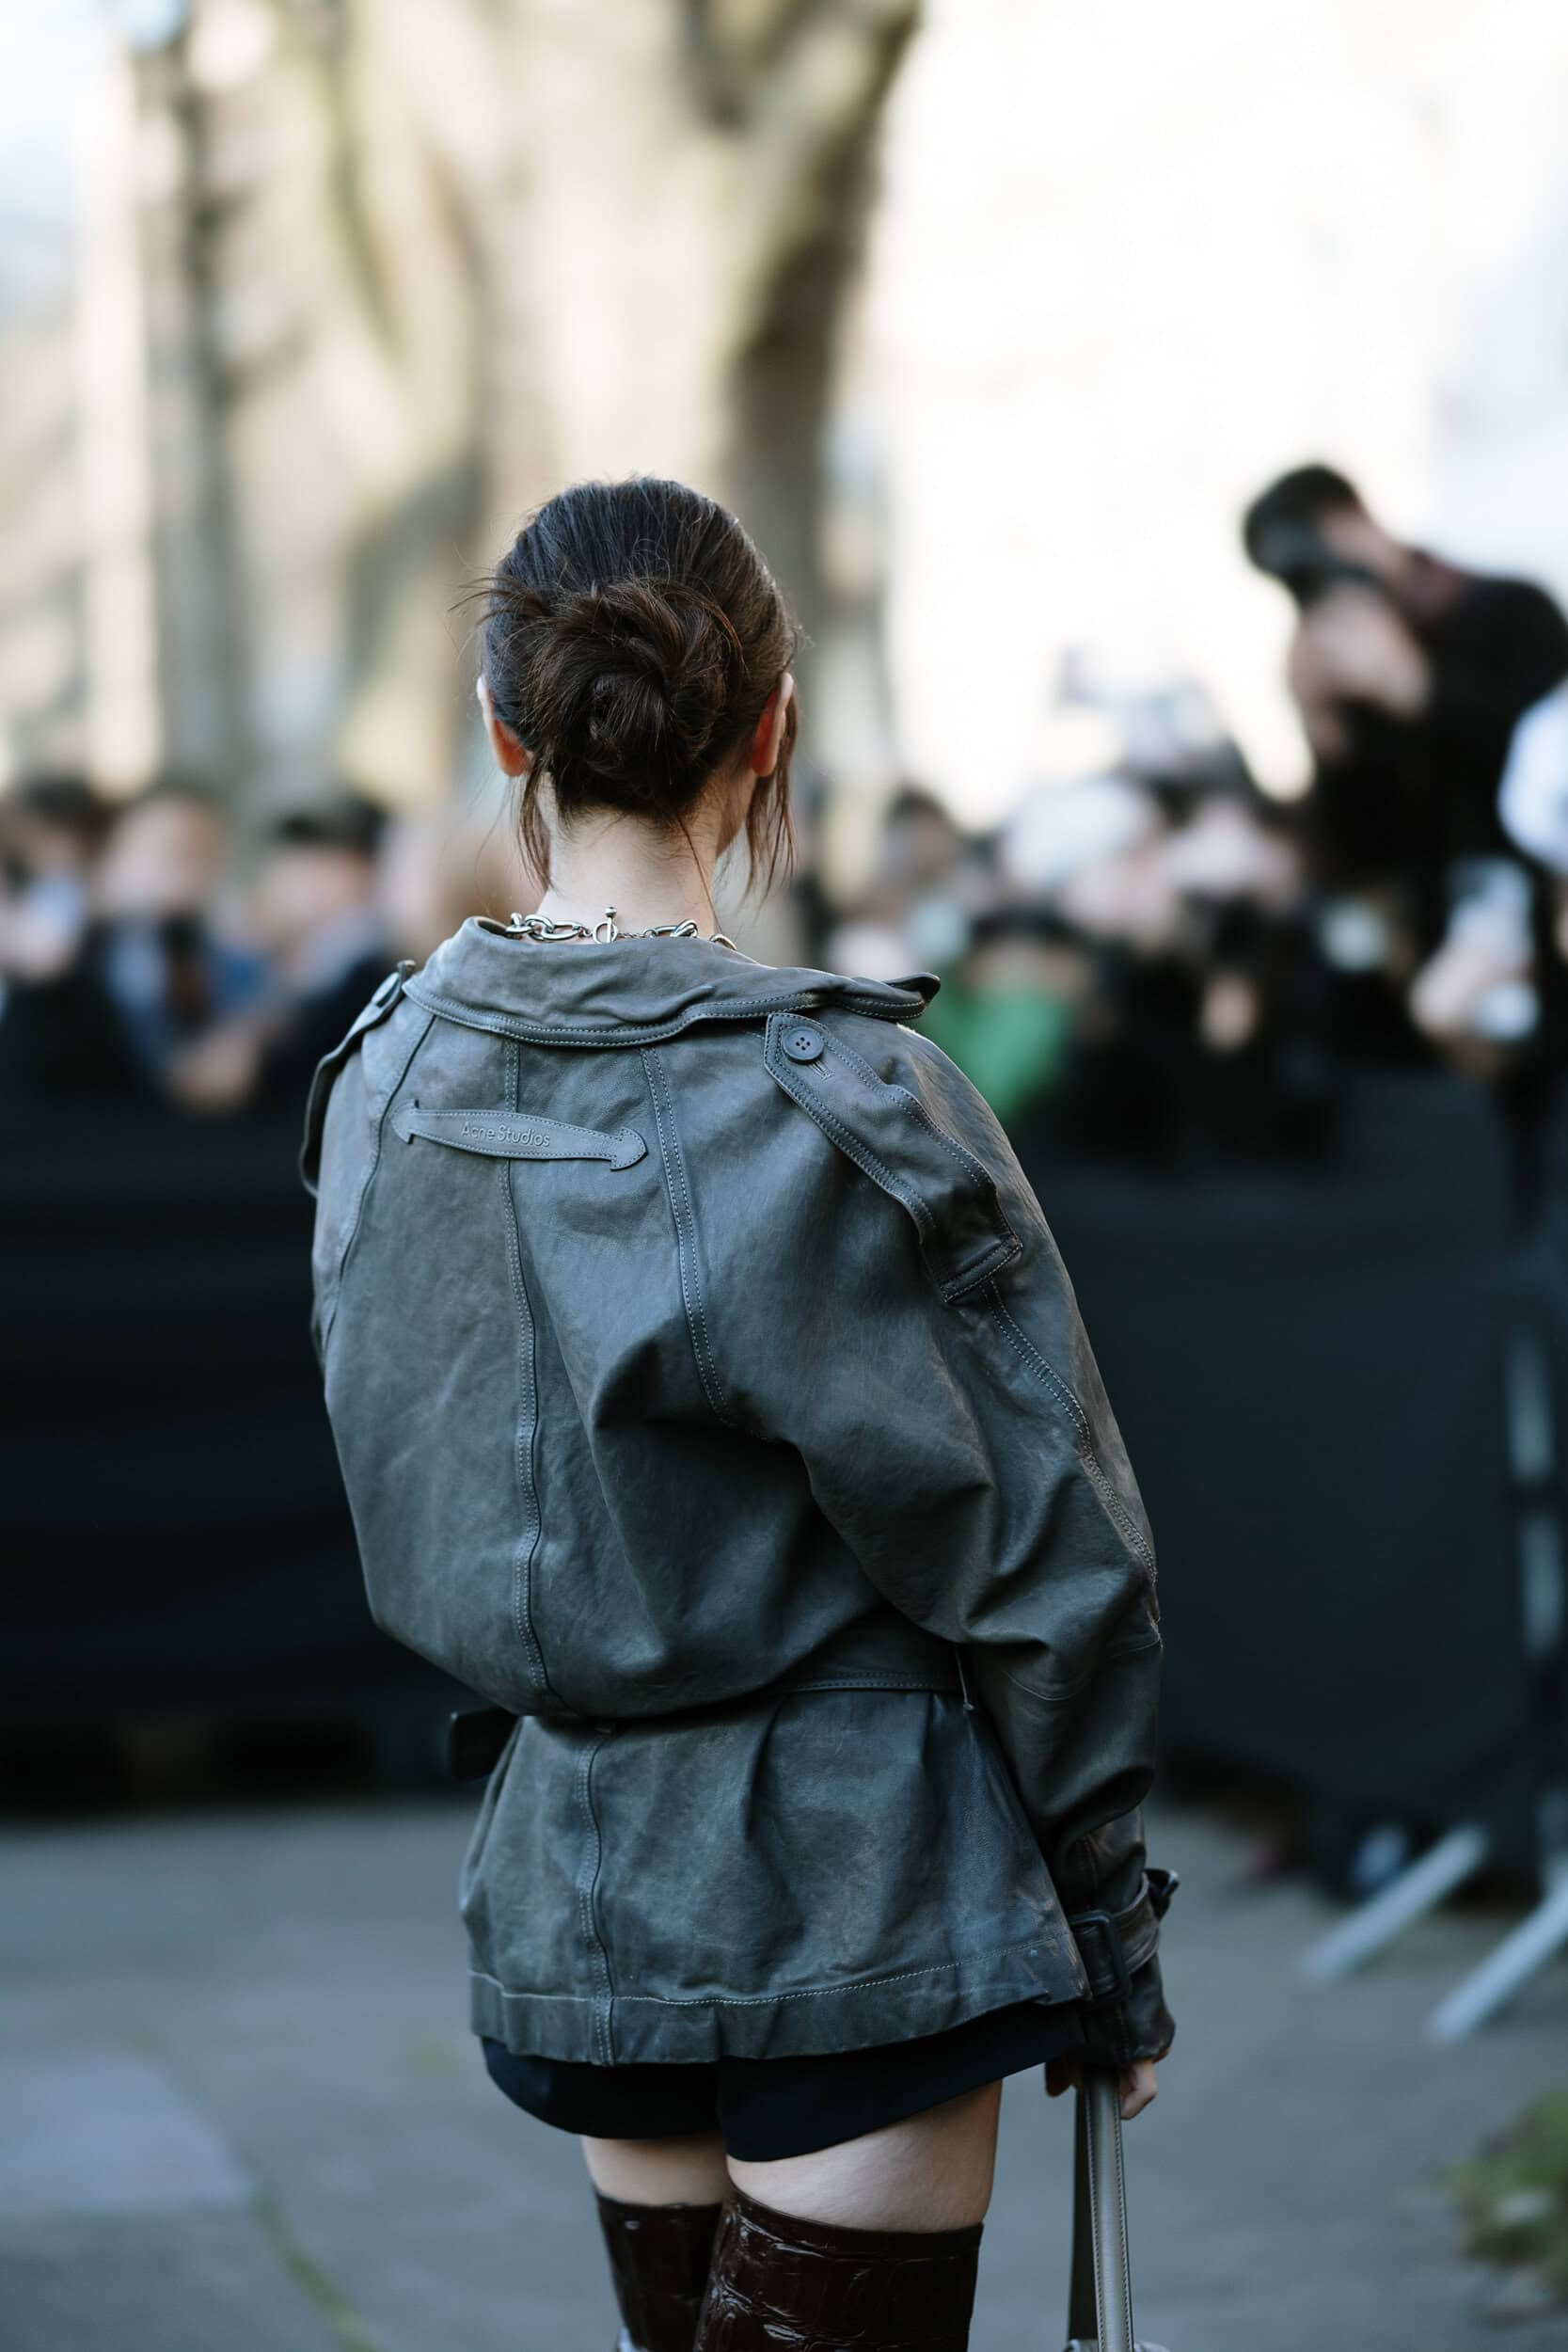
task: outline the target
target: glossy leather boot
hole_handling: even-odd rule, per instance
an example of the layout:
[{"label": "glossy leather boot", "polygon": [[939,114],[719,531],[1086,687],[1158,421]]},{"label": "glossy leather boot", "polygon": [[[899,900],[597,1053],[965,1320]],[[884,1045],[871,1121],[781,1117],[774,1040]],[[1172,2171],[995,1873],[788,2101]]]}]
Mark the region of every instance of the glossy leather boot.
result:
[{"label": "glossy leather boot", "polygon": [[707,2294],[694,2352],[966,2352],[974,2296],[982,2226],[940,2233],[864,2231],[840,2228],[780,2214],[737,2191],[726,2204],[714,2249]]},{"label": "glossy leather boot", "polygon": [[722,2209],[719,2204],[642,2205],[626,2203],[599,2195],[596,2202],[623,2326],[618,2352],[693,2352],[699,2316],[708,2279],[710,2257]]}]

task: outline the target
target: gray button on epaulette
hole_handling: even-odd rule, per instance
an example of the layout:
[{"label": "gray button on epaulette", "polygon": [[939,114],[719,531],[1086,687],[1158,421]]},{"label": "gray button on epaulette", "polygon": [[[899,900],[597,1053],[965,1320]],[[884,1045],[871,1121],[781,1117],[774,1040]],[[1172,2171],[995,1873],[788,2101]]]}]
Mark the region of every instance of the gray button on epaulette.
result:
[{"label": "gray button on epaulette", "polygon": [[819,1032],[809,1026],[801,1025],[787,1032],[783,1039],[784,1050],[790,1058],[799,1062],[810,1062],[819,1057],[824,1050],[823,1040]]}]

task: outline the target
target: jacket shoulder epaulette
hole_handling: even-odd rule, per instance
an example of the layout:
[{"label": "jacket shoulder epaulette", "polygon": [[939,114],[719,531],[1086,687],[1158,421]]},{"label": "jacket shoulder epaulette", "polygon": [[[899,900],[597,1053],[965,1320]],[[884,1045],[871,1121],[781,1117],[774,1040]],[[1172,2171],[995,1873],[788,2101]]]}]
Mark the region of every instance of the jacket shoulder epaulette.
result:
[{"label": "jacket shoulder epaulette", "polygon": [[981,1158],[941,1120],[915,1088],[883,1076],[832,1021],[780,1012],[767,1022],[763,1058],[772,1081],[813,1120],[829,1140],[904,1209],[916,1228],[927,1266],[945,1301],[954,1302],[1018,1257],[1022,1246],[1002,1205],[993,1175]]}]

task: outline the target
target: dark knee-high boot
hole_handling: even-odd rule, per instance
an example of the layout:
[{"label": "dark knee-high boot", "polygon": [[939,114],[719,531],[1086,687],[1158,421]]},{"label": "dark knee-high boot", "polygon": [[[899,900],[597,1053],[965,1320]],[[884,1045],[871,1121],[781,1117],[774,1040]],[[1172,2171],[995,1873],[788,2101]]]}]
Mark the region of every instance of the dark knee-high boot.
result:
[{"label": "dark knee-high boot", "polygon": [[722,2208],[718,2204],[632,2205],[599,2195],[597,2207],[623,2325],[620,2352],[692,2352],[708,2275],[712,2249]]},{"label": "dark knee-high boot", "polygon": [[867,2231],[843,2228],[780,2214],[737,2191],[726,2204],[714,2249],[707,2293],[696,2341],[696,2352],[966,2352],[974,2296],[982,2225],[940,2233]]}]

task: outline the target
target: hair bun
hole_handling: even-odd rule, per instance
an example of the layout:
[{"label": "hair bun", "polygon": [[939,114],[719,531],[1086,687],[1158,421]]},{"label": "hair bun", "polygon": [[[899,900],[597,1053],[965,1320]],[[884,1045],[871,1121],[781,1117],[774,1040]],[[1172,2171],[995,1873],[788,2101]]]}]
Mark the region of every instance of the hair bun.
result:
[{"label": "hair bun", "polygon": [[721,612],[697,589],[678,581],[631,577],[565,598],[557,621],[562,645],[582,637],[588,684],[584,753],[589,770],[606,783],[644,781],[653,798],[680,788],[683,779],[705,775],[716,738],[735,700],[745,666],[739,642]]},{"label": "hair bun", "polygon": [[[485,674],[496,711],[534,756],[520,794],[522,836],[533,863],[547,871],[547,838],[539,815],[537,787],[546,778],[557,814],[565,823],[594,807],[625,810],[664,826],[682,822],[711,778],[742,757],[768,701],[794,657],[800,635],[766,566],[739,523],[716,502],[677,483],[641,477],[620,484],[579,483],[546,503],[522,531],[489,583],[483,635]],[[786,792],[791,714],[778,772],[772,856],[787,839]],[[763,796],[754,794],[747,818],[749,840],[759,841]]]},{"label": "hair bun", "polygon": [[616,804],[669,810],[681,804],[710,771],[725,722],[744,683],[745,657],[736,633],[719,607],[698,589],[678,580],[641,575],[555,593],[529,591],[516,599],[502,590],[499,601],[524,628],[516,696],[524,739],[546,772],[562,807],[606,800]]}]

